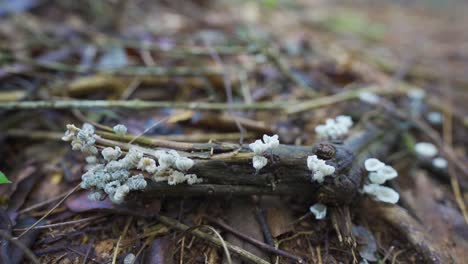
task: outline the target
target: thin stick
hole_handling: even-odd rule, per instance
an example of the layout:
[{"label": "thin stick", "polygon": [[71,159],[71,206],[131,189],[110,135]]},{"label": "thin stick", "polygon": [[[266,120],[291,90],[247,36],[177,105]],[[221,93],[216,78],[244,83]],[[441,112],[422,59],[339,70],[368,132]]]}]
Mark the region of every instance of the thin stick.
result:
[{"label": "thin stick", "polygon": [[241,233],[234,229],[230,226],[223,222],[208,216],[204,216],[204,218],[211,222],[216,224],[217,225],[239,237],[258,247],[271,253],[292,259],[298,262],[299,263],[304,263],[303,259],[290,253],[274,247]]},{"label": "thin stick", "polygon": [[20,240],[14,238],[6,232],[2,230],[0,230],[0,236],[12,243],[24,252],[29,259],[34,263],[40,264],[39,260],[30,249],[23,244]]},{"label": "thin stick", "polygon": [[[210,50],[211,54],[211,56],[216,63],[223,69],[223,80],[228,104],[230,107],[233,103],[233,97],[231,81],[230,77],[225,66],[217,52],[207,43],[206,45],[209,50]],[[244,135],[246,132],[245,128],[242,126],[237,117],[233,112],[232,114],[232,109],[228,109],[228,113],[233,119],[240,133],[239,144],[243,144],[244,139]]]},{"label": "thin stick", "polygon": [[[38,203],[24,209],[18,212],[18,214],[23,214],[39,208],[48,204],[56,201],[62,198],[67,195],[67,193],[63,193],[59,195],[50,199]],[[60,139],[60,134],[59,137],[56,139]]]},{"label": "thin stick", "polygon": [[119,237],[118,241],[117,242],[116,247],[114,251],[112,262],[112,264],[116,264],[117,260],[117,258],[119,251],[120,244],[122,240],[123,236],[124,238],[126,234],[133,219],[133,216],[130,216],[127,220],[126,224],[122,233]]},{"label": "thin stick", "polygon": [[220,242],[222,246],[226,256],[228,264],[232,264],[232,261],[229,250],[227,246],[226,242],[219,232],[217,230],[210,226],[206,225],[198,225],[200,226],[195,226],[188,229],[183,232],[182,234],[184,237],[186,233],[189,233],[193,231],[193,230],[200,229],[204,227],[209,229],[216,235]]},{"label": "thin stick", "polygon": [[43,220],[48,216],[56,209],[72,194],[77,190],[80,188],[80,184],[78,184],[63,197],[60,201],[43,216],[32,225],[25,230],[24,232],[20,234],[17,238],[18,239],[20,238],[31,230],[35,227]]},{"label": "thin stick", "polygon": [[[7,110],[59,109],[82,109],[105,108],[147,109],[166,108],[204,110],[225,110],[229,109],[238,110],[282,110],[289,105],[293,105],[293,103],[286,104],[283,102],[257,102],[254,104],[237,103],[230,105],[226,103],[190,102],[157,101],[128,100],[56,100],[52,101],[26,101],[4,102],[0,102],[0,109]],[[319,105],[323,106],[324,104]]]},{"label": "thin stick", "polygon": [[[263,264],[268,264],[268,262],[249,252],[241,248],[231,244],[232,243],[225,242],[226,247],[232,252],[237,254],[246,261],[254,263]],[[174,219],[160,215],[158,218],[160,222],[170,227],[183,231],[187,230],[191,227],[181,223]],[[197,230],[191,230],[191,234],[208,241],[214,244],[219,247],[223,247],[222,241],[204,232]]]},{"label": "thin stick", "polygon": [[[100,215],[102,216],[96,216],[74,220],[66,222],[52,224],[40,226],[37,226],[33,228],[34,230],[41,229],[46,229],[51,228],[68,225],[76,224],[86,222],[97,219],[105,217],[105,215]],[[23,231],[29,229],[27,228],[23,228],[19,229],[14,229],[14,231]]]}]

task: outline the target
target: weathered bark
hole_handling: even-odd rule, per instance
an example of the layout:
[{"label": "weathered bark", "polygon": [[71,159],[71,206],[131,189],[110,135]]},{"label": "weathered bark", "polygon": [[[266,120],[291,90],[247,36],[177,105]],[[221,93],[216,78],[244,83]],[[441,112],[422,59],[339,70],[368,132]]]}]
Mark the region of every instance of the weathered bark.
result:
[{"label": "weathered bark", "polygon": [[[165,183],[150,182],[145,192],[148,195],[247,195],[258,194],[281,195],[294,195],[314,198],[320,202],[331,205],[341,205],[351,203],[356,196],[364,180],[364,173],[362,169],[363,160],[369,156],[380,157],[387,154],[397,137],[396,133],[389,131],[385,133],[379,130],[372,129],[364,133],[357,135],[342,143],[336,142],[323,142],[310,146],[299,146],[281,145],[266,155],[269,160],[268,164],[256,174],[251,161],[254,154],[245,145],[232,152],[218,153],[210,156],[207,152],[179,152],[183,155],[193,158],[196,162],[189,173],[194,173],[205,181],[201,184],[189,185],[182,184],[174,186],[170,186]],[[332,165],[336,168],[333,177],[325,177],[324,183],[311,182],[311,172],[307,167],[306,161],[308,155],[314,155],[327,160],[327,164]],[[152,152],[146,152],[149,156]]]}]

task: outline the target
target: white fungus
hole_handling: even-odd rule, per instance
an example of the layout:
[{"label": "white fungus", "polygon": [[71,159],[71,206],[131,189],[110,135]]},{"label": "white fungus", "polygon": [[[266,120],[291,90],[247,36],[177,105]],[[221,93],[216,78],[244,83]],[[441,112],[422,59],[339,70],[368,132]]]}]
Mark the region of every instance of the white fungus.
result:
[{"label": "white fungus", "polygon": [[257,173],[262,168],[266,166],[269,160],[262,156],[268,150],[272,150],[279,146],[279,142],[278,135],[269,136],[267,135],[263,135],[262,140],[257,140],[249,145],[249,148],[256,154],[252,159],[253,166],[256,170]]},{"label": "white fungus", "polygon": [[425,91],[421,89],[412,89],[407,92],[408,97],[410,100],[410,112],[412,116],[420,116],[422,112],[423,108],[423,101],[426,95]]},{"label": "white fungus", "polygon": [[326,216],[327,210],[327,206],[323,204],[319,203],[315,203],[317,204],[311,205],[309,209],[312,214],[314,214],[315,218],[321,220],[319,219],[324,219]]},{"label": "white fungus", "polygon": [[124,135],[127,133],[127,129],[126,126],[122,125],[123,124],[119,124],[113,127],[113,131],[118,135]]},{"label": "white fungus", "polygon": [[143,157],[143,153],[138,149],[134,147],[131,147],[128,152],[126,156],[121,160],[123,164],[129,168],[136,168]]},{"label": "white fungus", "polygon": [[443,170],[441,169],[446,169],[448,165],[448,164],[447,160],[441,157],[437,157],[432,160],[432,165],[437,168]]},{"label": "white fungus", "polygon": [[185,174],[189,169],[193,167],[195,163],[192,159],[185,157],[180,156],[177,151],[171,150],[158,150],[153,154],[158,160],[159,166],[157,166],[156,172],[152,178],[155,182],[161,182],[166,181],[170,185],[174,185],[185,182],[190,185],[202,182],[202,179],[197,178],[197,175],[193,174]]},{"label": "white fungus", "polygon": [[194,165],[194,161],[192,159],[184,157],[177,157],[175,161],[175,167],[181,171],[187,171]]},{"label": "white fungus", "polygon": [[351,117],[343,115],[341,115],[333,119],[327,119],[324,125],[318,125],[315,129],[315,131],[320,138],[329,139],[338,139],[344,137],[349,131],[353,124]]},{"label": "white fungus", "polygon": [[376,94],[372,92],[366,91],[359,93],[359,99],[364,102],[367,103],[372,104],[376,104],[380,101],[380,97]]},{"label": "white fungus", "polygon": [[89,164],[96,164],[98,161],[96,157],[94,156],[89,156],[85,158],[86,162]]},{"label": "white fungus", "polygon": [[373,183],[379,184],[383,184],[385,181],[393,179],[397,177],[398,175],[397,171],[392,167],[387,165],[384,166],[376,171],[370,173],[369,176],[369,180]]},{"label": "white fungus", "polygon": [[185,175],[181,172],[180,171],[176,171],[174,170],[171,175],[170,174],[167,181],[169,185],[175,185],[182,182],[186,181]]},{"label": "white fungus", "polygon": [[399,194],[392,189],[388,187],[383,186],[379,185],[382,184],[389,180],[396,178],[398,176],[398,172],[391,166],[387,165],[379,160],[375,158],[370,158],[364,161],[364,165],[365,169],[370,172],[368,176],[371,183],[363,186],[363,192],[372,196],[377,200],[389,203],[396,203],[399,198]]},{"label": "white fungus", "polygon": [[307,161],[307,165],[309,169],[309,170],[313,172],[312,179],[313,180],[318,182],[321,183],[324,181],[324,177],[330,175],[331,175],[335,172],[335,168],[333,166],[325,164],[325,160],[320,159],[315,155],[311,156],[308,156]]},{"label": "white fungus", "polygon": [[379,160],[375,158],[368,158],[370,159],[366,159],[364,163],[365,169],[370,172],[376,171],[383,168],[385,165],[384,163]]},{"label": "white fungus", "polygon": [[414,149],[417,155],[424,158],[432,158],[437,155],[438,151],[437,147],[433,144],[428,142],[418,142],[420,143],[416,143]]},{"label": "white fungus", "polygon": [[130,253],[126,255],[124,259],[123,264],[133,264],[135,262],[136,256],[134,254]]},{"label": "white fungus", "polygon": [[73,150],[78,150],[90,156],[95,156],[98,152],[97,148],[94,146],[96,139],[98,136],[94,134],[95,131],[93,126],[87,123],[84,123],[81,129],[80,129],[73,125],[67,125],[67,130],[61,140],[67,141],[71,141],[71,145]]},{"label": "white fungus", "polygon": [[[81,188],[90,190],[89,199],[94,200],[101,200],[108,196],[115,203],[119,203],[123,202],[130,191],[142,190],[146,188],[147,183],[142,173],[132,175],[135,169],[146,172],[156,181],[166,181],[172,185],[184,182],[188,184],[195,184],[203,181],[194,174],[184,174],[194,165],[194,161],[189,158],[180,156],[176,150],[159,150],[154,153],[157,161],[149,157],[144,157],[144,153],[140,147],[136,146],[131,147],[123,158],[121,149],[117,146],[104,148],[100,153],[94,144],[98,136],[94,134],[95,131],[93,126],[89,124],[84,124],[82,128],[78,128],[73,125],[68,125],[63,140],[70,141],[73,149],[81,151],[87,155],[86,160],[88,164],[86,167],[86,171],[82,176]],[[122,125],[114,127],[117,133],[126,133],[126,128]],[[274,145],[274,137],[269,144]]]},{"label": "white fungus", "polygon": [[268,147],[268,149],[273,149],[279,146],[279,136],[275,134],[276,135],[270,136],[264,134],[263,136],[263,140],[264,142]]},{"label": "white fungus", "polygon": [[104,196],[102,192],[96,191],[97,192],[92,192],[88,194],[88,199],[92,201],[98,201],[102,200],[102,199]]},{"label": "white fungus", "polygon": [[147,187],[147,183],[142,174],[138,174],[129,178],[128,179],[125,183],[129,188],[131,190],[141,190]]},{"label": "white fungus", "polygon": [[262,156],[255,155],[252,160],[253,164],[253,166],[257,172],[261,169],[267,165],[268,161],[268,159]]},{"label": "white fungus", "polygon": [[198,183],[202,183],[203,181],[203,179],[197,177],[197,175],[193,174],[187,174],[189,175],[185,175],[186,181],[189,185],[192,185]]},{"label": "white fungus", "polygon": [[78,131],[79,130],[75,125],[71,124],[67,124],[66,129],[67,127],[67,129],[64,135],[61,139],[64,141],[71,141],[75,138],[76,134]]},{"label": "white fungus", "polygon": [[142,157],[144,158],[141,158],[137,166],[137,169],[151,173],[151,174],[156,172],[157,168],[155,160],[152,159],[147,157]]},{"label": "white fungus", "polygon": [[399,194],[391,188],[372,183],[373,184],[368,184],[363,186],[363,192],[372,196],[377,200],[380,201],[387,203],[395,204],[398,202],[399,198]]},{"label": "white fungus", "polygon": [[261,140],[257,140],[253,143],[249,144],[249,147],[254,153],[258,155],[262,155],[268,148],[268,145],[264,144]]},{"label": "white fungus", "polygon": [[426,94],[426,93],[423,89],[415,88],[414,88],[407,91],[407,96],[412,100],[421,100],[425,98]]},{"label": "white fungus", "polygon": [[120,185],[122,186],[117,187],[113,196],[110,196],[111,200],[116,203],[121,203],[123,202],[125,197],[130,191],[130,190],[129,186],[125,185]]},{"label": "white fungus", "polygon": [[104,148],[101,152],[101,154],[106,161],[109,161],[116,160],[120,157],[122,153],[121,149],[117,146],[113,148],[112,147],[108,147]]},{"label": "white fungus", "polygon": [[429,112],[426,117],[429,122],[430,123],[434,125],[438,125],[442,124],[443,120],[443,116],[442,113],[433,111],[435,112]]}]

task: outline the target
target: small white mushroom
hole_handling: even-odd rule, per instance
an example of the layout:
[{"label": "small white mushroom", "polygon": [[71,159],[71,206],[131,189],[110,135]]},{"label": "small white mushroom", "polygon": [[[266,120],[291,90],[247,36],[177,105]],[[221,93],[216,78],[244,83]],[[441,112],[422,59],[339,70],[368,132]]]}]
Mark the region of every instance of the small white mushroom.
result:
[{"label": "small white mushroom", "polygon": [[332,166],[325,163],[325,160],[320,159],[315,155],[311,155],[313,156],[308,156],[307,161],[307,165],[309,169],[309,170],[313,172],[312,180],[322,183],[324,181],[324,177],[330,175],[331,175],[335,172],[335,168]]},{"label": "small white mushroom", "polygon": [[340,115],[335,118],[338,124],[340,124],[344,126],[345,127],[349,128],[353,126],[353,122],[351,117],[349,116],[344,115]]},{"label": "small white mushroom", "polygon": [[384,163],[379,160],[375,158],[368,158],[370,159],[366,159],[364,163],[365,169],[370,172],[376,171],[383,168],[385,165]]},{"label": "small white mushroom", "polygon": [[443,121],[443,115],[439,112],[429,112],[426,117],[429,122],[430,123],[434,125],[440,125]]},{"label": "small white mushroom", "polygon": [[261,169],[267,165],[268,161],[268,159],[262,156],[255,155],[252,160],[253,164],[253,166],[257,172]]},{"label": "small white mushroom", "polygon": [[309,207],[310,212],[314,214],[316,219],[324,219],[326,216],[327,210],[327,206],[323,204],[319,203],[317,203]]},{"label": "small white mushroom", "polygon": [[387,203],[395,204],[398,202],[399,198],[399,194],[391,188],[379,185],[380,184],[367,184],[369,185],[364,185],[363,190],[363,192],[372,196],[377,200],[380,201]]},{"label": "small white mushroom", "polygon": [[432,165],[437,168],[440,169],[445,169],[447,168],[448,164],[447,160],[441,157],[437,157],[432,160]]},{"label": "small white mushroom", "polygon": [[131,264],[135,263],[136,256],[134,254],[130,253],[129,254],[125,256],[123,263],[124,264]]},{"label": "small white mushroom", "polygon": [[423,89],[415,88],[414,88],[407,91],[407,96],[412,100],[421,100],[425,98],[426,94],[426,93]]},{"label": "small white mushroom", "polygon": [[417,155],[424,158],[431,158],[437,155],[438,151],[437,147],[433,144],[428,142],[418,142],[417,144],[416,142],[414,149]]},{"label": "small white mushroom", "polygon": [[250,144],[249,143],[249,148],[257,155],[261,155],[270,147],[266,144],[265,144],[260,140],[256,140],[256,141]]},{"label": "small white mushroom", "polygon": [[369,178],[372,183],[381,184],[383,184],[385,181],[390,180],[397,177],[398,175],[397,171],[392,167],[387,165],[385,165],[385,166],[381,168],[374,172],[372,172],[369,174]]},{"label": "small white mushroom", "polygon": [[118,135],[125,135],[127,132],[127,127],[121,124],[119,124],[113,127],[113,131]]},{"label": "small white mushroom", "polygon": [[315,131],[320,138],[325,138],[336,139],[344,137],[349,131],[353,124],[351,117],[343,115],[341,115],[333,119],[330,118],[325,121],[325,124],[319,125],[315,127]]},{"label": "small white mushroom", "polygon": [[380,101],[380,97],[376,94],[371,92],[366,91],[359,93],[359,99],[364,102],[370,104],[376,104]]}]

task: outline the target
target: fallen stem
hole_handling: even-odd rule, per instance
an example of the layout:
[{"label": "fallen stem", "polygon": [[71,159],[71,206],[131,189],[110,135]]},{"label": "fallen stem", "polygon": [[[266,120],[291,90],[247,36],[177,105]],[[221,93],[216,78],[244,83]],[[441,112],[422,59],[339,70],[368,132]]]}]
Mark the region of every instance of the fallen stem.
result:
[{"label": "fallen stem", "polygon": [[[247,251],[228,242],[224,242],[229,251],[235,253],[240,256],[243,260],[251,263],[264,264],[268,264],[269,262],[264,260],[253,254]],[[191,228],[184,224],[183,224],[176,220],[165,216],[159,215],[158,218],[160,222],[168,226],[181,231],[185,231]],[[222,241],[204,232],[197,230],[191,230],[191,234],[195,236],[208,241],[219,247],[223,247]]]}]

